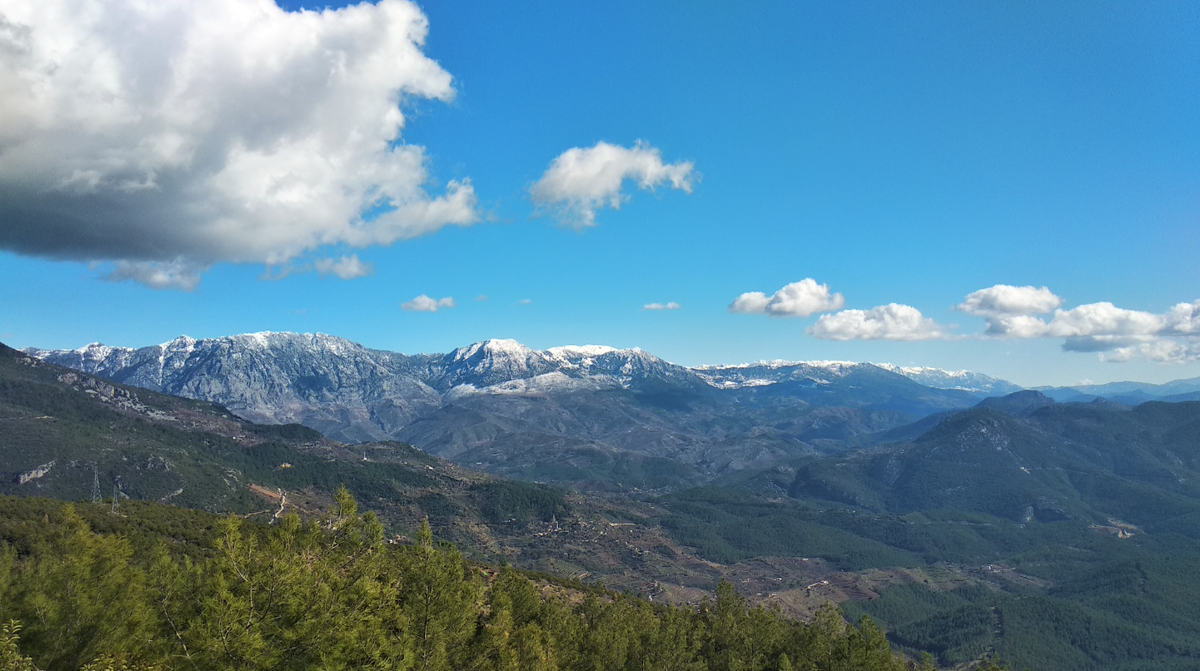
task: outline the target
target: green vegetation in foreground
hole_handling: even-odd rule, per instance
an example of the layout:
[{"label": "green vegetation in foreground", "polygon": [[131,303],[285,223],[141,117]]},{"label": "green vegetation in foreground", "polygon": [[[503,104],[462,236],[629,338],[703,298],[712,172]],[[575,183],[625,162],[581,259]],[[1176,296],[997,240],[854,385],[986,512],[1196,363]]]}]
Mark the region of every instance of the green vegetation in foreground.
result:
[{"label": "green vegetation in foreground", "polygon": [[919,668],[893,654],[883,634],[867,619],[848,627],[836,610],[827,607],[811,625],[790,621],[773,612],[751,607],[726,583],[718,587],[716,600],[695,608],[670,608],[619,595],[574,592],[558,584],[540,585],[510,569],[493,570],[469,564],[451,545],[434,542],[426,525],[413,546],[389,546],[373,513],[359,515],[355,501],[341,488],[334,512],[324,522],[304,524],[293,514],[272,527],[154,504],[131,505],[121,518],[93,505],[65,506],[39,499],[0,498],[0,622],[0,670],[149,669],[261,669],[596,670],[688,669],[693,671],[894,670]]},{"label": "green vegetation in foreground", "polygon": [[[1082,522],[1070,520],[1024,526],[984,514],[940,511],[901,515],[873,513],[828,503],[764,499],[748,492],[716,488],[699,488],[658,498],[665,530],[713,561],[732,562],[763,555],[821,557],[848,572],[887,566],[918,568],[930,575],[929,581],[880,587],[880,598],[841,604],[850,619],[868,616],[882,625],[893,644],[909,653],[932,653],[940,666],[956,666],[992,653],[1017,668],[1046,671],[1173,671],[1200,667],[1200,540],[1174,533],[1136,534],[1128,539],[1101,533]],[[949,566],[969,567],[974,582],[944,568]],[[1012,570],[1030,580],[1016,583],[1002,577]],[[933,578],[937,566],[959,586]],[[984,567],[1002,563],[1005,572],[989,573]]]}]

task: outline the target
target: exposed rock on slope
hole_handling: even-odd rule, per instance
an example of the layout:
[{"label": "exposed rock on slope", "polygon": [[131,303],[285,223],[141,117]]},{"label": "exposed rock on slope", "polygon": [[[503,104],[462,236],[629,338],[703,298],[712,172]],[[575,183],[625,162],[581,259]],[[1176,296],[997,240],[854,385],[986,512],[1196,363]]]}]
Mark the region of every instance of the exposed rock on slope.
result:
[{"label": "exposed rock on slope", "polygon": [[535,351],[513,340],[488,340],[441,355],[408,355],[370,349],[340,338],[319,334],[259,333],[204,340],[181,337],[158,346],[132,350],[95,344],[71,351],[28,350],[35,356],[112,380],[166,393],[221,403],[242,417],[259,422],[299,422],[341,442],[400,439],[469,466],[521,477],[576,482],[618,482],[625,486],[654,488],[702,481],[729,470],[764,466],[808,452],[838,450],[844,442],[898,426],[935,412],[973,406],[985,393],[923,386],[905,375],[872,365],[841,362],[781,362],[689,368],[672,364],[641,350],[577,345]]}]

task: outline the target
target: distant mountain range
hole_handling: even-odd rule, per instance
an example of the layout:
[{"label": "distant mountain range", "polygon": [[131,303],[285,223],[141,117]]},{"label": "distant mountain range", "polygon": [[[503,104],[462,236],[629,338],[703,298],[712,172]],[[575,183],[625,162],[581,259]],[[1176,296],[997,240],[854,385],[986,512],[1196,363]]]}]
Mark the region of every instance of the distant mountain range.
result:
[{"label": "distant mountain range", "polygon": [[[972,407],[982,399],[1021,390],[1010,382],[971,372],[846,362],[767,362],[684,368],[641,350],[574,345],[535,351],[513,340],[487,340],[443,354],[409,355],[368,348],[341,338],[321,334],[259,333],[200,340],[184,336],[160,345],[134,349],[93,344],[74,350],[24,350],[29,355],[117,382],[172,395],[219,403],[243,418],[260,423],[300,423],[341,442],[400,440],[465,466],[507,476],[587,486],[653,489],[701,483],[730,471],[768,467],[804,455],[836,452],[851,446],[902,438],[888,433],[927,417],[935,424],[940,413]],[[1200,391],[1199,379],[1192,385],[1114,387],[1126,402],[1133,393]],[[1087,398],[1087,388],[1046,391],[1055,398]]]},{"label": "distant mountain range", "polygon": [[1150,400],[1162,400],[1170,402],[1200,400],[1200,378],[1178,380],[1162,384],[1155,384],[1136,382],[1118,382],[1095,385],[1081,385],[1069,387],[1040,387],[1036,389],[1057,401],[1087,402],[1098,398],[1102,398],[1127,405],[1134,405]]},{"label": "distant mountain range", "polygon": [[118,382],[178,396],[219,403],[245,419],[263,423],[300,423],[342,442],[399,439],[455,462],[495,473],[540,480],[650,488],[701,482],[728,470],[767,466],[799,455],[827,452],[937,412],[970,407],[986,396],[1016,389],[1014,385],[981,375],[843,362],[776,362],[691,368],[672,364],[642,350],[575,345],[536,351],[511,340],[488,340],[442,354],[409,355],[367,348],[341,338],[318,334],[260,333],[201,340],[181,337],[161,345],[132,349],[93,344],[74,350],[25,350],[31,356]]}]

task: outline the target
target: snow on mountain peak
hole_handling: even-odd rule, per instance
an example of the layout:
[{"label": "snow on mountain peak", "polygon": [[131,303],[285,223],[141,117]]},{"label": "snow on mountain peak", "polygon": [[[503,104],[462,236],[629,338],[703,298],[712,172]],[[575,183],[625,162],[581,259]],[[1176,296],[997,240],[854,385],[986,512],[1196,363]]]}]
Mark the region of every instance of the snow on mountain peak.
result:
[{"label": "snow on mountain peak", "polygon": [[948,377],[961,378],[968,376],[972,372],[965,370],[949,370],[932,367],[906,367],[888,363],[875,363],[876,366],[889,371],[901,374],[907,375],[935,374]]},{"label": "snow on mountain peak", "polygon": [[513,356],[524,356],[534,351],[517,341],[512,339],[490,339],[483,342],[483,348],[490,353],[497,354],[505,354]]},{"label": "snow on mountain peak", "polygon": [[163,352],[180,352],[189,353],[193,351],[199,341],[186,335],[182,335],[161,344],[157,347]]},{"label": "snow on mountain peak", "polygon": [[475,358],[482,353],[483,357],[492,358],[526,359],[535,352],[518,341],[510,339],[489,339],[453,350],[447,357],[450,361],[457,362]]},{"label": "snow on mountain peak", "polygon": [[947,370],[930,367],[904,367],[888,363],[873,364],[880,368],[906,377],[920,384],[941,389],[956,389],[973,392],[1006,394],[1021,390],[1021,387],[987,375],[964,370]]},{"label": "snow on mountain peak", "polygon": [[314,381],[331,371],[349,368],[329,379],[354,379],[364,371],[387,378],[395,368],[431,392],[445,393],[456,387],[471,388],[476,393],[521,393],[592,385],[629,387],[645,380],[670,380],[680,384],[704,383],[719,389],[733,389],[809,381],[821,385],[875,367],[929,387],[1002,395],[1020,389],[1002,380],[968,371],[840,361],[800,361],[774,360],[728,365],[676,366],[638,348],[621,349],[603,345],[565,345],[537,351],[513,339],[488,339],[454,350],[447,354],[407,363],[403,355],[374,350],[336,336],[266,331],[201,340],[182,335],[163,344],[135,350],[92,343],[76,350],[54,352],[26,350],[40,357],[60,355],[59,361],[88,372],[111,375],[121,371],[122,379],[157,389],[167,389],[182,372],[198,370],[215,357],[243,354],[269,362],[278,360],[286,371],[301,366]]},{"label": "snow on mountain peak", "polygon": [[753,362],[736,364],[715,364],[696,366],[694,370],[710,371],[758,368],[771,369],[792,368],[805,366],[809,367],[827,369],[838,369],[862,365],[857,362],[836,360],[795,361],[791,360],[776,359],[774,360],[761,360]]},{"label": "snow on mountain peak", "polygon": [[[124,348],[111,347],[98,342],[94,342],[72,351],[72,353],[78,356],[81,362],[92,362],[103,361],[115,353],[125,351]],[[40,357],[45,356],[45,352],[35,355]]]},{"label": "snow on mountain peak", "polygon": [[73,350],[76,353],[81,354],[100,353],[101,356],[105,355],[115,349],[99,342],[94,342]]},{"label": "snow on mountain peak", "polygon": [[552,347],[545,351],[558,358],[587,357],[597,357],[616,352],[622,351],[612,347],[599,345],[565,345],[567,346]]}]

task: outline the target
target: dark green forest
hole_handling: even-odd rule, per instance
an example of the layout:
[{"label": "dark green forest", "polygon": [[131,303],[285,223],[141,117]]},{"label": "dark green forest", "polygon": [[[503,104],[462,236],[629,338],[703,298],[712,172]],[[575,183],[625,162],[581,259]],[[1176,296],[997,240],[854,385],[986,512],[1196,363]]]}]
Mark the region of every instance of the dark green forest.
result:
[{"label": "dark green forest", "polygon": [[374,513],[359,514],[356,502],[343,487],[329,516],[305,523],[292,514],[272,526],[156,504],[129,502],[120,515],[96,504],[67,504],[32,498],[0,497],[0,670],[295,669],[550,670],[883,671],[923,668],[893,653],[883,633],[866,617],[852,627],[830,606],[808,625],[750,605],[725,582],[717,587],[715,600],[684,608],[666,607],[624,595],[533,578],[512,568],[471,564],[450,544],[435,541],[425,525],[411,545],[390,543]]}]

